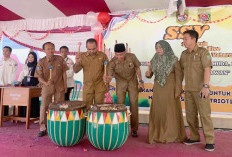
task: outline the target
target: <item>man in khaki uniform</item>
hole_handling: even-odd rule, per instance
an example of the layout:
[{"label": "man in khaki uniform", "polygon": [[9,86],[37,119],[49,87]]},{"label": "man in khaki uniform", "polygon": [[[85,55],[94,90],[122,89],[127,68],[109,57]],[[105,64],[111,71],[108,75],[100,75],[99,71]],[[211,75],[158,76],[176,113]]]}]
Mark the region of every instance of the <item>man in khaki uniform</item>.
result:
[{"label": "man in khaki uniform", "polygon": [[98,51],[97,50],[97,41],[94,39],[87,39],[86,44],[87,52],[83,53],[80,53],[80,52],[76,54],[76,62],[73,67],[74,72],[77,73],[82,69],[83,69],[84,78],[83,81],[84,86],[83,89],[83,100],[86,104],[88,109],[91,104],[103,104],[104,102],[105,96],[105,92],[107,92],[108,84],[107,84],[103,81],[104,73],[104,62],[105,62],[109,61],[105,53]]},{"label": "man in khaki uniform", "polygon": [[67,85],[66,70],[68,70],[68,68],[65,62],[61,56],[55,55],[54,54],[55,50],[55,46],[52,42],[48,42],[44,44],[43,45],[43,49],[46,54],[46,57],[42,58],[38,63],[36,68],[35,77],[38,77],[39,81],[42,85],[42,102],[40,110],[40,131],[38,135],[40,137],[45,136],[46,134],[46,122],[47,122],[46,118],[46,114],[45,114],[48,109],[48,105],[52,102],[52,97],[54,96],[55,101],[59,102],[60,101],[64,101],[64,96],[67,91]]},{"label": "man in khaki uniform", "polygon": [[207,49],[200,47],[198,47],[197,42],[199,36],[197,32],[192,30],[184,31],[183,43],[187,50],[183,51],[181,55],[180,62],[185,78],[185,104],[186,116],[190,129],[190,138],[183,143],[190,145],[200,143],[200,136],[198,130],[199,130],[198,115],[198,111],[200,116],[203,131],[206,143],[205,150],[212,151],[214,150],[214,130],[210,114],[211,114],[210,100],[209,96],[210,92],[209,88],[210,76],[212,65],[211,56]]},{"label": "man in khaki uniform", "polygon": [[107,72],[108,81],[109,83],[112,79],[113,75],[115,75],[116,83],[116,92],[118,103],[125,104],[126,92],[128,92],[129,98],[130,110],[132,114],[131,115],[131,133],[133,137],[137,137],[138,123],[138,81],[137,76],[139,79],[139,84],[140,88],[144,88],[140,67],[141,64],[135,55],[131,53],[126,53],[125,46],[124,44],[116,44],[114,49],[115,53],[115,57],[110,61],[108,65]]}]

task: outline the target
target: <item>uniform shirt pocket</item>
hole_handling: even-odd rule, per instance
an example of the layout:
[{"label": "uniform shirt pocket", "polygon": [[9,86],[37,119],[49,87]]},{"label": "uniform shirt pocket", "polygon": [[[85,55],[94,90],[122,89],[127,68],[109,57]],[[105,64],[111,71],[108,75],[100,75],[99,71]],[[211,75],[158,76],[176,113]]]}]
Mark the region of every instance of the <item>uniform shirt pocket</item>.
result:
[{"label": "uniform shirt pocket", "polygon": [[199,66],[197,67],[202,66],[201,61],[201,59],[199,55],[194,55],[193,58],[192,62],[194,66]]}]

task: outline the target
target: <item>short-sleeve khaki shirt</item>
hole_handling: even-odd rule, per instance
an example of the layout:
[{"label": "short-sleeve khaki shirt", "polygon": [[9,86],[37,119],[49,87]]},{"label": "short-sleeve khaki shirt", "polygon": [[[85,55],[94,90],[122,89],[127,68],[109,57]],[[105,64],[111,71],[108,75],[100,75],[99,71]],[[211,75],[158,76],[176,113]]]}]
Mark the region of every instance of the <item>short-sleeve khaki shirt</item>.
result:
[{"label": "short-sleeve khaki shirt", "polygon": [[83,81],[84,83],[84,92],[89,93],[99,92],[103,92],[107,89],[103,80],[104,70],[104,62],[107,61],[108,61],[108,59],[105,53],[98,51],[95,56],[92,56],[87,52],[81,54],[81,62],[78,64],[74,64],[73,69],[75,73],[79,72],[82,68],[84,77]]},{"label": "short-sleeve khaki shirt", "polygon": [[56,89],[60,91],[63,91],[64,89],[64,82],[63,73],[67,71],[68,69],[68,68],[65,62],[61,56],[55,55],[49,60],[45,57],[39,60],[39,61],[36,68],[35,77],[41,78],[45,80],[43,81],[48,81],[50,78],[50,67],[51,69],[51,80],[54,84]]},{"label": "short-sleeve khaki shirt", "polygon": [[180,62],[181,67],[184,73],[185,81],[185,90],[188,91],[199,91],[202,89],[204,82],[204,69],[208,67],[212,67],[212,61],[211,56],[208,50],[204,48],[200,47],[197,46],[199,45],[196,45],[193,50],[194,51],[190,52],[187,50],[183,51],[181,55]]},{"label": "short-sleeve khaki shirt", "polygon": [[125,55],[125,59],[124,63],[122,63],[115,57],[110,61],[108,65],[107,72],[109,76],[113,76],[115,73],[115,77],[117,84],[122,84],[126,82],[131,82],[135,84],[136,86],[138,83],[138,81],[136,72],[136,68],[139,68],[141,65],[140,61],[137,58],[133,53],[126,53]]}]

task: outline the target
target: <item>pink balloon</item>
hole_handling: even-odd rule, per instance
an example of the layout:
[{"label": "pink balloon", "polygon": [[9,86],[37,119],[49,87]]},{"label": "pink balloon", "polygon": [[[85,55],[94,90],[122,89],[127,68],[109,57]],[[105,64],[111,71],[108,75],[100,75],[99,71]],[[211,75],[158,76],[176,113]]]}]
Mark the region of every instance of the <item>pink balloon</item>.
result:
[{"label": "pink balloon", "polygon": [[91,27],[91,31],[96,35],[100,34],[101,32],[102,34],[103,28],[103,27],[100,22],[98,22],[92,26]]}]

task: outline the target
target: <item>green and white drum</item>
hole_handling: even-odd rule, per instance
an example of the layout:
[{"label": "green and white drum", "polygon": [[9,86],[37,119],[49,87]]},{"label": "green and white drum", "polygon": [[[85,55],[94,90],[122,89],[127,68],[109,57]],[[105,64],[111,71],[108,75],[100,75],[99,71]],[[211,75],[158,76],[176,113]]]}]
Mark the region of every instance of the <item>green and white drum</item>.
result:
[{"label": "green and white drum", "polygon": [[80,141],[83,137],[85,133],[86,117],[85,119],[84,114],[86,110],[86,106],[83,102],[79,101],[65,101],[63,102],[55,103],[51,103],[49,106],[47,117],[47,130],[50,138],[56,145],[63,146],[72,146],[80,142]]},{"label": "green and white drum", "polygon": [[124,144],[128,137],[129,131],[129,126],[127,109],[125,105],[123,104],[94,104],[96,105],[91,105],[88,113],[87,120],[87,136],[92,145],[97,148],[103,150],[112,150],[116,149],[120,147]]}]

